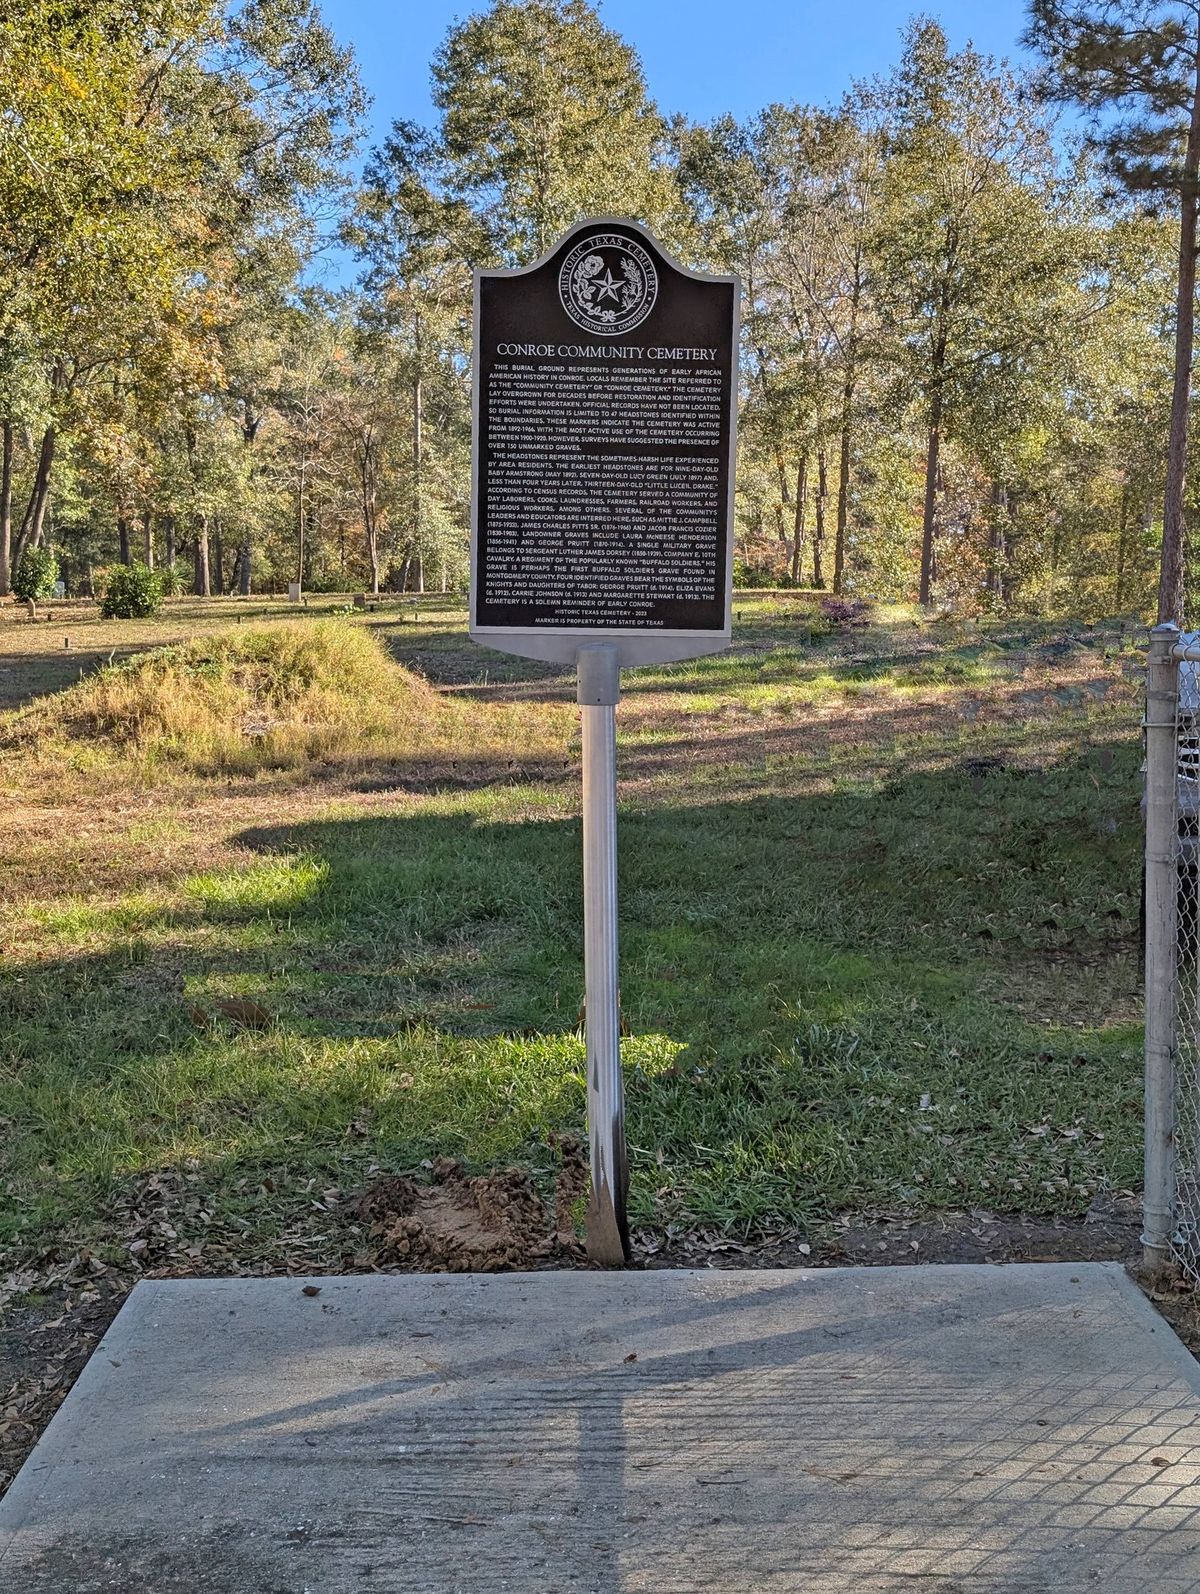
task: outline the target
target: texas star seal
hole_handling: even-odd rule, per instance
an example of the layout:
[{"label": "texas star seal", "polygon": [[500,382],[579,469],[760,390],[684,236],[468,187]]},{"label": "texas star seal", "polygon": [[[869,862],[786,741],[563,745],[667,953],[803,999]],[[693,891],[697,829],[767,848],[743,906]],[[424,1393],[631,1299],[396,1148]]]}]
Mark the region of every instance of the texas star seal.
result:
[{"label": "texas star seal", "polygon": [[650,314],[658,294],[658,275],[650,254],[632,237],[614,233],[595,233],[579,241],[566,257],[559,275],[559,296],[564,309],[574,323],[602,336],[618,336],[635,328]]}]

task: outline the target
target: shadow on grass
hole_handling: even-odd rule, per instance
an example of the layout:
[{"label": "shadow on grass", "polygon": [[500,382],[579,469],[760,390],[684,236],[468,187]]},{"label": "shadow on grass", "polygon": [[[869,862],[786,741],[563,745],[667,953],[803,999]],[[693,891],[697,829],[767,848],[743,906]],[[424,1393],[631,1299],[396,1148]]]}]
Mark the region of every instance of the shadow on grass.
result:
[{"label": "shadow on grass", "polygon": [[[867,687],[896,679],[900,685],[966,687],[989,684],[1033,669],[1052,670],[1067,662],[1085,663],[1094,656],[1098,673],[1104,656],[1123,649],[1138,627],[1118,620],[1091,627],[1033,620],[938,626],[908,618],[873,623],[869,628],[814,633],[803,606],[792,614],[735,602],[734,642],[726,652],[676,664],[624,673],[622,694],[631,700],[646,694],[736,692],[749,686],[820,685],[833,675],[840,686]],[[388,628],[385,639],[398,663],[421,670],[434,684],[483,701],[574,696],[574,671],[568,667],[523,659],[473,645],[459,626],[432,628],[424,634],[415,626]],[[1102,673],[1112,679],[1111,662]]]},{"label": "shadow on grass", "polygon": [[[1134,1183],[1139,1155],[1139,1057],[1132,1023],[1110,1017],[1114,984],[1133,984],[1132,935],[1137,915],[1135,749],[1071,760],[1037,781],[1001,765],[982,779],[951,771],[796,799],[766,798],[627,813],[621,819],[622,969],[635,1217],[755,1225],[869,1207],[1083,1210],[1097,1189]],[[0,1016],[0,1111],[12,1126],[2,1172],[50,1215],[83,1186],[192,1155],[231,1181],[280,1158],[303,1168],[350,1160],[408,1167],[441,1150],[481,1167],[499,1160],[533,1160],[548,1131],[583,1127],[579,822],[490,818],[475,795],[456,794],[431,811],[256,828],[237,838],[258,857],[245,869],[193,877],[172,905],[137,900],[61,926],[64,938],[104,949],[7,967]],[[216,997],[253,999],[271,1016],[264,1030],[240,1029],[217,1017]],[[198,1031],[185,1003],[214,1018]]]}]

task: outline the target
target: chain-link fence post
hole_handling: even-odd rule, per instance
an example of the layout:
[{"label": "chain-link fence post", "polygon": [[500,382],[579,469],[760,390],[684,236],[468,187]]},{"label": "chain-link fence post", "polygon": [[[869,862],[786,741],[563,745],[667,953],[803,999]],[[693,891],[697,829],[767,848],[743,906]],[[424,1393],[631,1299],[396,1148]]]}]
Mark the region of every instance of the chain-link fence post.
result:
[{"label": "chain-link fence post", "polygon": [[1146,758],[1145,803],[1145,1123],[1143,1231],[1144,1264],[1150,1272],[1161,1272],[1170,1265],[1174,1198],[1174,1181],[1177,928],[1178,902],[1176,816],[1178,666],[1172,652],[1180,634],[1173,624],[1154,627],[1150,637],[1145,722]]}]

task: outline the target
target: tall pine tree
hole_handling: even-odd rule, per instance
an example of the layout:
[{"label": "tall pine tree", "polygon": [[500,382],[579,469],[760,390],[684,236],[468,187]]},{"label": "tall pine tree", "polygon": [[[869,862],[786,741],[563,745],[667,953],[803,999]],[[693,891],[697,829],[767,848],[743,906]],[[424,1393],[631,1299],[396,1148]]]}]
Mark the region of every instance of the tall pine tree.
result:
[{"label": "tall pine tree", "polygon": [[1173,384],[1165,486],[1158,620],[1182,622],[1184,609],[1185,521],[1189,410],[1193,363],[1198,202],[1200,187],[1200,4],[1195,0],[1032,0],[1026,42],[1044,55],[1049,65],[1044,84],[1049,95],[1081,106],[1091,115],[1095,141],[1112,173],[1132,192],[1173,199],[1179,210],[1179,239]]}]

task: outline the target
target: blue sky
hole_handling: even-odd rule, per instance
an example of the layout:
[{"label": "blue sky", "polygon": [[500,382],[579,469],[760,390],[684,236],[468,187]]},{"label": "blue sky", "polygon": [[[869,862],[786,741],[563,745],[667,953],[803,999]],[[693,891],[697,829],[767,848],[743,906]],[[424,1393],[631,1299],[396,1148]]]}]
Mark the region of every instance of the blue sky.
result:
[{"label": "blue sky", "polygon": [[[970,41],[986,53],[1016,57],[1025,15],[1024,0],[995,0],[987,5],[961,0],[923,6],[895,0],[825,0],[819,4],[806,0],[602,0],[601,17],[635,46],[644,64],[650,92],[665,113],[682,112],[697,120],[727,112],[743,117],[776,100],[822,104],[837,100],[853,80],[885,71],[899,55],[901,33],[910,18],[921,11],[939,18],[956,48]],[[452,22],[485,7],[482,0],[322,0],[322,12],[340,40],[354,46],[372,103],[368,142],[378,142],[395,119],[432,120],[428,63]],[[346,263],[333,259],[327,280],[346,279]]]}]

